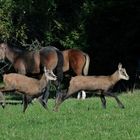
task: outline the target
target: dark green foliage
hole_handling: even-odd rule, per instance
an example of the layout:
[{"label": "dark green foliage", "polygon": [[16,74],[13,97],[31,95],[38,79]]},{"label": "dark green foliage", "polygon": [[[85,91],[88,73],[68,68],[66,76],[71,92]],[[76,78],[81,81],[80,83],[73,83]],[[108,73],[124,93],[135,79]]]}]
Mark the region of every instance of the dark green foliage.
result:
[{"label": "dark green foliage", "polygon": [[84,0],[19,0],[0,0],[0,40],[6,40],[22,45],[27,43],[30,44],[35,40],[38,40],[43,46],[48,45],[53,45],[60,49],[73,48],[79,48],[89,53],[91,60],[90,70],[90,74],[111,74],[119,63],[121,61],[128,71],[128,74],[133,75],[135,71],[137,63],[137,59],[139,58],[139,41],[140,27],[139,29],[140,21],[140,7],[139,0]]},{"label": "dark green foliage", "polygon": [[[61,45],[66,48],[71,48],[75,47],[79,48],[83,48],[86,44],[85,23],[87,15],[88,15],[93,7],[93,2],[81,0],[77,1],[75,0],[71,0],[67,1],[61,0],[62,1],[54,0],[43,1],[38,0],[34,1],[35,0],[29,0],[21,1],[23,0],[15,1],[11,0],[7,0],[5,1],[0,1],[1,5],[3,5],[1,8],[1,26],[1,30],[0,35],[2,36],[1,40],[15,40],[18,42],[27,43],[27,42],[31,43],[32,41],[33,40],[38,39],[41,43],[42,41],[47,45],[53,44],[57,44]],[[2,22],[2,21],[6,21],[7,22]],[[4,25],[4,29],[2,28]],[[2,13],[4,12],[5,14]],[[6,15],[11,15],[9,16]]]},{"label": "dark green foliage", "polygon": [[[24,42],[27,38],[27,36],[25,32],[27,28],[26,27],[26,23],[25,23],[22,21],[23,17],[23,15],[19,9],[18,11],[18,6],[15,1],[11,0],[1,0],[0,3],[0,33],[1,41],[14,40],[18,40]],[[25,12],[23,11],[22,11],[23,13]]]},{"label": "dark green foliage", "polygon": [[139,27],[140,17],[139,19],[140,8],[136,0],[135,1],[129,0],[131,1],[124,0],[120,1],[112,0],[103,1],[78,0],[67,0],[69,1],[61,0],[47,0],[49,1],[41,0],[24,0],[26,1],[20,0],[19,1],[13,0],[1,0],[0,3],[1,7],[0,16],[0,20],[1,24],[0,29],[1,40],[13,40],[13,37],[18,40],[25,43],[30,42],[37,39],[41,42],[42,41],[47,45],[60,45],[66,48],[72,48],[74,47],[83,49],[88,50],[88,48],[94,47],[94,50],[98,51],[99,50],[107,51],[111,49],[112,54],[114,52],[118,54],[121,52],[123,56],[126,54],[125,51],[134,51],[138,49],[135,48],[139,43],[136,39],[139,32]]}]

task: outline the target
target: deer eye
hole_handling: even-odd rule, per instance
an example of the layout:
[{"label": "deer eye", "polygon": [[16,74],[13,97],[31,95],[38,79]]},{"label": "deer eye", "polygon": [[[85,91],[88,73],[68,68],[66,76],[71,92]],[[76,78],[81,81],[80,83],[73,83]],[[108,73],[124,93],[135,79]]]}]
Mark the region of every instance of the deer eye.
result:
[{"label": "deer eye", "polygon": [[127,75],[125,71],[123,71],[123,75],[127,76],[125,75]]}]

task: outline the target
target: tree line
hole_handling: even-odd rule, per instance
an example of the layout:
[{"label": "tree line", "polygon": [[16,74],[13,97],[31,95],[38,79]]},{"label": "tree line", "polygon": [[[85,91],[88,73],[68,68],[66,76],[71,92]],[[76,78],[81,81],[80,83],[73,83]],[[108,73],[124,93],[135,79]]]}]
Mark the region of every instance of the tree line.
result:
[{"label": "tree line", "polygon": [[9,42],[15,45],[22,47],[28,47],[23,44],[31,44],[34,40],[38,40],[43,46],[52,45],[62,50],[69,48],[78,48],[88,53],[91,59],[91,62],[89,74],[111,74],[116,68],[119,62],[122,62],[128,71],[128,74],[133,76],[135,74],[138,61],[140,59],[138,51],[139,47],[140,19],[140,5],[138,0],[105,0],[107,1],[101,0],[17,0],[0,0],[0,40]]}]

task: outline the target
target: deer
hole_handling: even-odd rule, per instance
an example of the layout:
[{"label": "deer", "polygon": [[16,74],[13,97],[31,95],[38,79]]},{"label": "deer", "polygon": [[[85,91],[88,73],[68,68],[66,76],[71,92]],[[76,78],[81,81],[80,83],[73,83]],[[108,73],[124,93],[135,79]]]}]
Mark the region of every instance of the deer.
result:
[{"label": "deer", "polygon": [[[44,69],[44,73],[41,78],[40,80],[33,78],[20,74],[15,73],[5,74],[3,76],[4,87],[0,88],[0,92],[5,93],[11,91],[15,91],[20,94],[25,95],[23,101],[23,111],[24,113],[27,108],[28,104],[35,98],[37,98],[44,93],[47,87],[49,80],[55,80],[57,79],[53,72],[50,70],[46,70],[45,66]],[[44,103],[43,100],[39,100],[41,104],[45,109],[46,107],[45,101]]]},{"label": "deer", "polygon": [[125,68],[122,68],[122,64],[120,63],[118,64],[118,68],[112,75],[104,76],[76,76],[71,78],[67,93],[66,94],[62,94],[57,97],[54,109],[54,111],[58,111],[58,108],[62,102],[63,102],[73,94],[75,93],[83,90],[88,91],[98,91],[97,95],[98,94],[101,100],[103,108],[106,108],[106,101],[105,96],[110,96],[115,98],[120,108],[124,108],[124,106],[120,100],[118,99],[117,95],[112,92],[111,92],[114,86],[118,81],[123,80],[129,80],[129,77],[127,73]]}]

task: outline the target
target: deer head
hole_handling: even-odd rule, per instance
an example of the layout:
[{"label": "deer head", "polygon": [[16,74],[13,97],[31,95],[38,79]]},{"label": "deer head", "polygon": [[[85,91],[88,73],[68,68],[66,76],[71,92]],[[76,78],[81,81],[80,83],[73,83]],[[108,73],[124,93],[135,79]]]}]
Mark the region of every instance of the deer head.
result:
[{"label": "deer head", "polygon": [[45,66],[44,68],[44,72],[47,79],[48,80],[57,80],[57,76],[54,74],[52,70],[47,70]]},{"label": "deer head", "polygon": [[118,65],[118,70],[120,79],[127,80],[129,80],[129,77],[127,73],[125,68],[122,68],[122,64],[120,62]]}]

